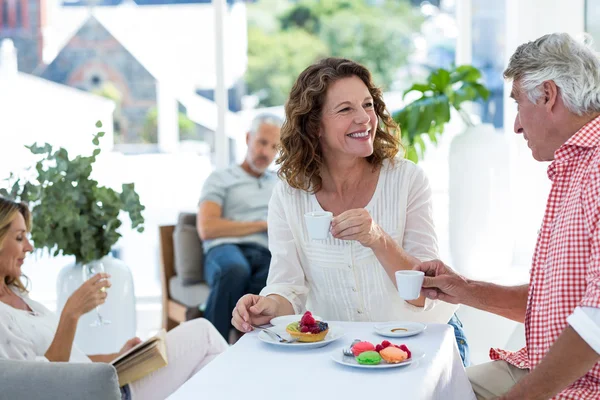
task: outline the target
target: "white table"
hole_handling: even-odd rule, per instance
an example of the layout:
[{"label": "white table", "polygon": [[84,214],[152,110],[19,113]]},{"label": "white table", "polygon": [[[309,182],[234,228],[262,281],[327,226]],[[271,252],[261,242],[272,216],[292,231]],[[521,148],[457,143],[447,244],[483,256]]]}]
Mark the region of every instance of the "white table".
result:
[{"label": "white table", "polygon": [[330,358],[333,351],[341,351],[355,339],[367,340],[377,344],[386,339],[373,332],[373,323],[355,322],[330,322],[344,329],[346,336],[322,348],[306,350],[276,346],[261,342],[255,332],[245,335],[233,346],[185,383],[179,390],[169,397],[170,400],[199,399],[228,399],[327,400],[350,399],[392,399],[415,400],[427,399],[460,400],[474,400],[475,396],[461,362],[454,336],[452,326],[440,324],[429,324],[424,332],[414,337],[387,339],[396,344],[404,343],[409,347],[417,347],[427,354],[419,361],[407,366],[386,369],[370,370],[349,367],[337,364]]}]

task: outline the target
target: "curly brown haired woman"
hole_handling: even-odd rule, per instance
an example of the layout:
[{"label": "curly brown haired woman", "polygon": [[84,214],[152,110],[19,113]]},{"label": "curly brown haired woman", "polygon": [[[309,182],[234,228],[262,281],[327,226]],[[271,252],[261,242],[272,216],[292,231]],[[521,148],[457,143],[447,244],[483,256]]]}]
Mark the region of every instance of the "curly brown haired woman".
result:
[{"label": "curly brown haired woman", "polygon": [[[281,132],[281,154],[277,161],[280,166],[279,174],[283,181],[275,188],[269,207],[269,246],[272,258],[267,285],[260,296],[248,295],[241,298],[233,314],[233,325],[244,332],[251,330],[250,324],[262,324],[277,316],[302,313],[306,308],[328,320],[341,321],[383,321],[406,320],[445,323],[452,319],[464,344],[459,321],[453,317],[455,306],[422,298],[409,302],[400,299],[395,286],[395,271],[412,269],[419,262],[437,258],[438,248],[432,219],[431,192],[428,180],[420,168],[400,156],[399,130],[386,109],[381,92],[373,83],[369,71],[361,65],[347,59],[327,58],[312,65],[302,72],[293,86],[285,108],[286,119]],[[327,211],[333,214],[329,237],[324,240],[310,240],[304,221],[305,212]]]}]

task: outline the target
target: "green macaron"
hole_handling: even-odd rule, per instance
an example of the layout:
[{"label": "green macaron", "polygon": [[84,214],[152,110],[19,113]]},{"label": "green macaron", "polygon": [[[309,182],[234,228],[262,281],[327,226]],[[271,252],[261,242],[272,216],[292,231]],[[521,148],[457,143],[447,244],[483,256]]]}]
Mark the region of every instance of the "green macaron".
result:
[{"label": "green macaron", "polygon": [[382,359],[378,352],[374,351],[367,351],[360,354],[356,357],[356,359],[359,364],[368,365],[376,365],[380,363]]}]

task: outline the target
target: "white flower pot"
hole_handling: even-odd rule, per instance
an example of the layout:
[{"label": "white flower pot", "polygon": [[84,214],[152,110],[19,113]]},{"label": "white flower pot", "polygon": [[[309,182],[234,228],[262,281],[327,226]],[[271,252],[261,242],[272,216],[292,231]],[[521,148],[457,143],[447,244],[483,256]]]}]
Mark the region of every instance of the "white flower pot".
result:
[{"label": "white flower pot", "polygon": [[480,279],[490,279],[498,276],[512,263],[513,245],[510,187],[510,146],[504,135],[500,133],[490,124],[481,124],[467,129],[452,140],[449,157],[449,230],[450,248],[453,266],[459,272],[471,278]]},{"label": "white flower pot", "polygon": [[[95,309],[80,318],[75,338],[75,345],[87,354],[101,354],[117,352],[127,340],[136,336],[136,304],[132,274],[126,264],[110,255],[99,260],[104,264],[105,272],[111,275],[110,281],[112,286],[107,290],[108,296],[106,301],[99,309],[103,319],[110,320],[111,324],[94,327],[90,325],[98,318]],[[57,279],[57,312],[61,313],[69,296],[83,284],[82,269],[81,264],[71,264],[62,269]]]}]

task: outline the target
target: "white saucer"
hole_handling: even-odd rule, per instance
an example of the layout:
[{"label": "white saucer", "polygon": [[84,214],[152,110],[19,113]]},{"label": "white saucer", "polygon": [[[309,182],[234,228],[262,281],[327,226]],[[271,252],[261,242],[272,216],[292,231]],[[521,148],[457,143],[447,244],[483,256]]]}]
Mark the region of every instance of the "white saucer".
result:
[{"label": "white saucer", "polygon": [[344,355],[341,349],[334,351],[331,355],[332,360],[339,364],[343,365],[357,368],[374,369],[382,369],[399,367],[408,365],[424,357],[425,353],[417,348],[410,347],[411,354],[411,358],[404,361],[400,363],[392,364],[387,363],[382,360],[381,364],[373,365],[368,365],[360,364],[356,361],[355,357],[349,356]]},{"label": "white saucer", "polygon": [[374,327],[376,333],[382,336],[389,337],[406,337],[416,335],[420,333],[425,330],[427,326],[424,324],[416,322],[402,321],[398,321],[396,322],[391,322],[376,324]]},{"label": "white saucer", "polygon": [[[259,339],[264,342],[272,345],[291,348],[306,349],[311,349],[323,347],[343,337],[345,333],[341,327],[329,325],[329,331],[323,341],[315,342],[301,342],[297,341],[292,343],[282,343],[264,331],[260,331],[258,334]],[[286,331],[284,325],[278,325],[268,329],[273,331],[281,336],[285,339],[293,339]]]},{"label": "white saucer", "polygon": [[[301,314],[297,315],[288,315],[276,317],[270,320],[271,325],[281,325],[286,326],[291,323],[300,321],[303,315],[304,314]],[[316,320],[323,321],[322,317],[314,315],[314,319]]]}]

